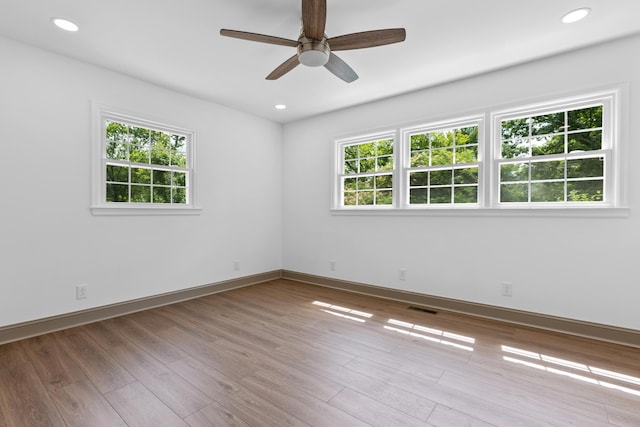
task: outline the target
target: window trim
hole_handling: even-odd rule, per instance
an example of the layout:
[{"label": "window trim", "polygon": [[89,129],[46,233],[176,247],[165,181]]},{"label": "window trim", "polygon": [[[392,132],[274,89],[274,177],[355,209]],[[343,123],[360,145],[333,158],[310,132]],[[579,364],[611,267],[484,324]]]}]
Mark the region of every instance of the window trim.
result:
[{"label": "window trim", "polygon": [[[199,215],[202,210],[198,205],[197,181],[195,163],[196,141],[196,135],[195,131],[160,120],[149,119],[140,114],[127,112],[120,109],[92,103],[93,128],[92,147],[92,199],[91,212],[95,215]],[[187,155],[187,162],[186,169],[188,176],[188,204],[160,204],[124,202],[120,203],[106,203],[106,196],[106,137],[105,120],[110,120],[169,133],[175,133],[186,136],[188,140],[186,149]]]},{"label": "window trim", "polygon": [[[382,131],[354,137],[341,139],[337,140],[335,146],[335,160],[332,191],[332,200],[331,205],[333,209],[357,211],[364,210],[391,210],[397,208],[399,201],[396,183],[399,178],[398,167],[398,140],[396,130],[390,131]],[[390,138],[393,142],[393,168],[389,171],[385,171],[381,173],[374,172],[369,174],[374,176],[378,174],[387,174],[391,172],[392,179],[394,184],[392,188],[393,194],[393,200],[392,204],[384,205],[365,205],[368,207],[362,207],[362,205],[346,206],[343,204],[344,198],[343,193],[342,178],[346,175],[343,170],[344,160],[344,146],[355,145],[370,142],[378,141]]]},{"label": "window trim", "polygon": [[[401,177],[400,181],[401,187],[399,193],[401,200],[398,206],[402,209],[417,210],[458,210],[469,209],[476,210],[483,207],[483,198],[485,182],[484,175],[485,130],[484,119],[484,115],[472,115],[449,120],[442,120],[422,125],[407,127],[400,129],[400,134],[401,166],[400,173]],[[411,151],[411,141],[410,139],[413,134],[439,131],[456,128],[468,127],[471,126],[478,126],[478,154],[477,162],[466,164],[469,165],[477,165],[478,169],[478,202],[474,204],[459,204],[457,205],[452,203],[444,204],[413,205],[409,203],[409,173],[413,169],[410,165]]]},{"label": "window trim", "polygon": [[[608,209],[620,207],[620,195],[618,190],[621,177],[618,173],[615,158],[620,147],[619,134],[619,89],[590,93],[579,96],[561,98],[539,103],[526,105],[499,111],[491,112],[491,124],[490,143],[492,164],[489,180],[489,204],[491,208],[503,210],[518,209],[565,209],[569,210],[596,209]],[[548,202],[500,203],[500,165],[511,161],[504,161],[501,157],[501,122],[505,120],[572,110],[573,109],[584,108],[603,104],[602,143],[602,148],[593,152],[593,157],[598,153],[605,158],[604,183],[604,190],[605,200],[598,202],[583,203],[575,202]],[[569,153],[558,154],[558,158],[578,157]],[[534,161],[536,156],[531,157],[522,157],[523,161]]]},{"label": "window trim", "polygon": [[[334,139],[334,163],[330,210],[331,215],[434,216],[463,216],[564,217],[628,217],[631,211],[627,205],[628,195],[628,162],[629,117],[628,82],[615,85],[568,94],[550,95],[533,102],[514,103],[486,109],[475,113],[457,115],[449,120],[445,119],[398,125],[390,130]],[[571,110],[574,105],[596,104],[606,99],[610,107],[603,109],[603,140],[605,131],[608,135],[606,151],[600,149],[598,153],[606,153],[605,168],[605,192],[606,202],[583,203],[563,202],[557,204],[548,202],[532,203],[495,203],[499,200],[498,163],[496,156],[500,156],[500,138],[495,138],[496,132],[500,133],[500,121],[496,127],[497,116],[525,114],[534,110]],[[452,127],[475,120],[483,120],[479,126],[478,155],[479,171],[478,204],[413,206],[403,202],[408,191],[407,174],[408,164],[407,135],[420,130]],[[341,143],[361,141],[387,134],[395,134],[394,147],[394,205],[386,207],[342,207],[340,203],[339,175]]]}]

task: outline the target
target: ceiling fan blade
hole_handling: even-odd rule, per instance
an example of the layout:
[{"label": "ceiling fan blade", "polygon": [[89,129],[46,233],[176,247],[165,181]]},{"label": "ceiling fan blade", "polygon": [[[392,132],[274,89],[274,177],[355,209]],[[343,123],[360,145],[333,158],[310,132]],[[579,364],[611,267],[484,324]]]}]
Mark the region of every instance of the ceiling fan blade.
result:
[{"label": "ceiling fan blade", "polygon": [[406,37],[406,32],[404,28],[398,28],[394,29],[388,29],[368,31],[343,35],[328,39],[329,44],[332,51],[348,50],[366,48],[390,44],[404,41]]},{"label": "ceiling fan blade", "polygon": [[254,33],[242,31],[231,30],[227,29],[220,29],[220,35],[235,38],[264,43],[293,47],[297,47],[298,42],[293,40],[273,36]]},{"label": "ceiling fan blade", "polygon": [[350,83],[358,79],[358,76],[352,68],[348,64],[331,52],[329,60],[324,66],[332,73],[344,81]]},{"label": "ceiling fan blade", "polygon": [[296,67],[299,63],[297,54],[290,58],[280,65],[269,74],[266,78],[268,80],[275,80],[281,77]]},{"label": "ceiling fan blade", "polygon": [[302,18],[304,35],[308,38],[320,41],[323,39],[324,35],[326,20],[326,0],[302,0]]}]

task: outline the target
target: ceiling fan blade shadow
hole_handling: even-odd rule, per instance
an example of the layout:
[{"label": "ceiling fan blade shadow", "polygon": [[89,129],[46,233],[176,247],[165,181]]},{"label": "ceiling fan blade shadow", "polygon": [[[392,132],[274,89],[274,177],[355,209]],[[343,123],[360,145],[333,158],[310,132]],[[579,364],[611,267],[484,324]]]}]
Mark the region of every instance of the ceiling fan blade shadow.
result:
[{"label": "ceiling fan blade shadow", "polygon": [[336,76],[348,83],[350,83],[358,79],[358,76],[352,68],[345,62],[337,56],[331,52],[329,61],[323,66]]},{"label": "ceiling fan blade shadow", "polygon": [[275,80],[281,77],[285,74],[294,69],[299,63],[297,54],[296,54],[284,62],[271,72],[266,78],[268,80]]},{"label": "ceiling fan blade shadow", "polygon": [[298,41],[273,36],[254,33],[242,31],[231,30],[227,29],[220,29],[220,35],[223,36],[247,40],[257,42],[293,47],[297,47]]},{"label": "ceiling fan blade shadow", "polygon": [[326,21],[326,0],[302,0],[302,18],[304,35],[308,38],[320,41],[324,36]]},{"label": "ceiling fan blade shadow", "polygon": [[379,46],[401,42],[406,39],[406,32],[404,28],[397,28],[395,29],[388,29],[368,31],[349,34],[335,37],[328,39],[329,44],[332,51],[348,50],[366,48]]}]

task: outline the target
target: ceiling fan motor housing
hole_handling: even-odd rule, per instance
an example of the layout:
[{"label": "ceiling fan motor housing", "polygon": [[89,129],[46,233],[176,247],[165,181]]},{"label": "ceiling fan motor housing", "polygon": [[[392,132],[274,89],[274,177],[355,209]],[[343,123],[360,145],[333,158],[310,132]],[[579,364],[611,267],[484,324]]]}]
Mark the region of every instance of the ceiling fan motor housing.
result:
[{"label": "ceiling fan motor housing", "polygon": [[316,67],[323,66],[328,62],[330,55],[330,48],[326,36],[320,41],[308,38],[303,35],[298,39],[299,43],[297,49],[299,62],[304,65],[311,67]]}]

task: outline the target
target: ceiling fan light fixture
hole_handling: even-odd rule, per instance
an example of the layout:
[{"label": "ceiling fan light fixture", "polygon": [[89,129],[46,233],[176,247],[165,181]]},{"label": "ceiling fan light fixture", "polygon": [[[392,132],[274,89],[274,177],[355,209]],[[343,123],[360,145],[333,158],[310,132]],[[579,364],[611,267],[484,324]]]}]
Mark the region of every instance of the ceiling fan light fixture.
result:
[{"label": "ceiling fan light fixture", "polygon": [[299,54],[299,60],[301,64],[311,67],[317,67],[325,65],[329,59],[329,53],[324,51],[312,50],[304,51]]},{"label": "ceiling fan light fixture", "polygon": [[311,67],[317,67],[324,66],[329,61],[330,53],[330,49],[325,37],[322,41],[320,41],[309,39],[303,36],[299,39],[298,52],[298,59],[301,64]]}]

